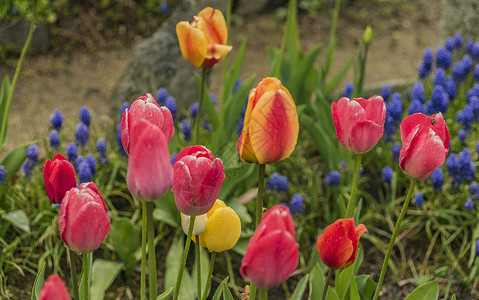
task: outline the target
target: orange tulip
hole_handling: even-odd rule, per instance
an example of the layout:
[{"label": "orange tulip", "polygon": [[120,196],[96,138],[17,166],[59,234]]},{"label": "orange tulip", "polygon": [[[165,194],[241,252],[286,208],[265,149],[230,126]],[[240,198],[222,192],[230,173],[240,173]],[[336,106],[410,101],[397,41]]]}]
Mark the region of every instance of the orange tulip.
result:
[{"label": "orange tulip", "polygon": [[297,111],[294,101],[290,93],[281,83],[279,79],[272,77],[268,77],[261,81],[258,86],[250,91],[247,107],[244,119],[244,126],[237,145],[237,149],[241,159],[245,162],[264,164],[280,161],[288,157],[294,149],[297,142],[299,127]]},{"label": "orange tulip", "polygon": [[206,7],[196,15],[191,23],[182,21],[177,24],[176,29],[182,55],[185,59],[198,68],[203,67],[210,68],[225,57],[232,49],[232,46],[226,45],[228,38],[228,33],[225,20],[221,11],[210,7]]}]

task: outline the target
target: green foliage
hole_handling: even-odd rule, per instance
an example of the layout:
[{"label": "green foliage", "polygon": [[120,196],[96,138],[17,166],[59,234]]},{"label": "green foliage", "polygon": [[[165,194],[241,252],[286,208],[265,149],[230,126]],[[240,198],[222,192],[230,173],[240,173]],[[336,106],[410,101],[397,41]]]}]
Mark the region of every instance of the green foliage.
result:
[{"label": "green foliage", "polygon": [[124,263],[126,268],[127,274],[131,274],[133,270],[137,263],[137,261],[134,255],[140,244],[140,231],[136,227],[129,219],[123,218],[113,219],[111,226],[111,229],[109,235],[112,240],[112,244],[115,250],[118,254]]},{"label": "green foliage", "polygon": [[103,300],[105,292],[110,286],[123,267],[121,263],[114,262],[101,259],[96,259],[93,263],[92,267],[91,276],[91,282],[92,282],[90,294],[92,300]]},{"label": "green foliage", "polygon": [[32,295],[31,300],[37,300],[39,296],[45,280],[44,279],[45,268],[46,266],[45,261],[42,261],[39,268],[37,275],[35,278],[35,279],[32,290]]},{"label": "green foliage", "polygon": [[432,281],[423,284],[418,287],[410,294],[404,299],[406,300],[434,300],[438,299],[439,294],[438,281]]}]

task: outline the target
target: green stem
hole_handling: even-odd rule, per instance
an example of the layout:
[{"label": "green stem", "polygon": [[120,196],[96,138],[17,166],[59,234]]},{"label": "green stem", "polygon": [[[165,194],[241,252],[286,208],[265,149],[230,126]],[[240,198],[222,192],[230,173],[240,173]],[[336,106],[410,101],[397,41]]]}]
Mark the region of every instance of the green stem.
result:
[{"label": "green stem", "polygon": [[208,295],[209,289],[211,285],[212,273],[213,273],[214,265],[216,257],[216,252],[213,251],[211,257],[208,275],[205,287],[203,294],[201,298],[203,300],[205,300]]},{"label": "green stem", "polygon": [[327,293],[330,281],[331,281],[332,277],[334,272],[333,269],[329,269],[328,272],[327,279],[326,279],[322,295],[321,299],[324,300],[325,300]]},{"label": "green stem", "polygon": [[3,148],[4,142],[6,138],[7,128],[7,122],[9,110],[13,96],[16,85],[19,77],[20,72],[22,68],[26,54],[30,45],[33,35],[34,30],[37,11],[37,1],[33,0],[32,9],[33,11],[27,39],[22,49],[18,64],[17,65],[12,82],[9,88],[9,92],[6,101],[5,110],[1,119],[0,130],[0,154]]},{"label": "green stem", "polygon": [[268,290],[266,289],[260,288],[259,291],[259,300],[266,300],[268,299],[268,295],[267,294]]},{"label": "green stem", "polygon": [[354,213],[354,198],[357,186],[359,175],[361,163],[361,155],[357,153],[356,158],[356,162],[354,172],[354,176],[350,195],[347,207],[346,212],[345,218],[349,218],[353,217]]},{"label": "green stem", "polygon": [[[233,0],[228,0],[226,15],[226,23],[228,35],[228,38],[226,44],[228,44],[230,34],[230,30],[231,18],[232,10]],[[225,81],[227,71],[228,69],[228,55],[226,55],[226,56],[223,60],[223,78]],[[221,101],[225,101],[227,99],[221,99]]]},{"label": "green stem", "polygon": [[358,97],[361,97],[362,91],[364,84],[366,72],[365,72],[369,46],[364,44],[362,41],[361,44],[364,47],[362,59],[359,67],[359,71],[358,88],[356,93],[354,94]]},{"label": "green stem", "polygon": [[410,200],[411,200],[413,191],[416,183],[416,179],[411,179],[411,182],[407,196],[402,208],[400,215],[396,223],[386,254],[382,267],[379,280],[374,295],[373,300],[377,300],[382,286],[387,268],[388,262],[394,245],[396,241],[396,238],[399,232],[400,226],[403,219],[407,210]]},{"label": "green stem", "polygon": [[255,300],[256,296],[256,287],[254,283],[251,283],[250,288],[249,300]]},{"label": "green stem", "polygon": [[273,77],[277,77],[279,78],[281,74],[281,66],[285,51],[287,42],[288,33],[288,29],[291,28],[291,22],[292,22],[297,18],[292,14],[296,14],[296,0],[290,0],[288,10],[288,16],[286,21],[285,32],[283,36],[283,37],[280,50],[277,58],[275,59],[271,76]]},{"label": "green stem", "polygon": [[84,280],[83,291],[83,296],[84,300],[90,300],[89,293],[91,281],[90,274],[90,258],[92,254],[92,252],[88,252],[90,253],[85,253],[82,255],[83,265],[83,276]]},{"label": "green stem", "polygon": [[74,293],[75,300],[79,300],[80,299],[79,294],[78,285],[77,274],[75,258],[72,259],[69,249],[70,248],[66,248],[67,250],[67,257],[70,267],[72,282]]},{"label": "green stem", "polygon": [[197,299],[201,299],[201,259],[200,252],[199,235],[197,235],[195,239],[195,252],[197,268]]},{"label": "green stem", "polygon": [[202,68],[201,85],[200,91],[200,95],[198,109],[195,122],[195,141],[194,139],[195,144],[199,144],[200,134],[200,116],[201,116],[204,94],[206,79],[206,68]]},{"label": "green stem", "polygon": [[148,255],[149,289],[149,300],[156,300],[157,295],[156,268],[156,260],[154,238],[153,211],[154,206],[153,202],[146,202],[147,222],[148,246]]},{"label": "green stem", "polygon": [[146,297],[146,256],[147,242],[146,244],[147,238],[147,223],[146,202],[142,200],[142,241],[141,262],[141,281],[140,296],[140,300],[144,300]]},{"label": "green stem", "polygon": [[179,296],[179,292],[181,284],[181,282],[183,274],[190,245],[191,241],[192,231],[193,233],[194,224],[196,216],[191,216],[190,219],[190,224],[187,237],[181,264],[179,271],[175,288],[174,299],[175,300],[177,300]]},{"label": "green stem", "polygon": [[256,227],[258,226],[260,222],[262,217],[263,205],[264,182],[265,168],[265,164],[260,164],[259,167],[258,188],[258,194],[256,206]]}]

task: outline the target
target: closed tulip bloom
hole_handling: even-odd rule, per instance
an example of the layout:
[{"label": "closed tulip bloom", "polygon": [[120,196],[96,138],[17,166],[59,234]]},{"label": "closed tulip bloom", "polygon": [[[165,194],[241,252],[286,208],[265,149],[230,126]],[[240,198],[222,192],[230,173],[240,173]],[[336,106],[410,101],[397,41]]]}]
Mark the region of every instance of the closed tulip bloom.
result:
[{"label": "closed tulip bloom", "polygon": [[210,7],[206,7],[195,16],[193,21],[189,23],[185,21],[179,22],[176,27],[176,31],[178,38],[181,51],[184,58],[196,67],[201,67],[210,68],[220,61],[232,50],[232,46],[226,45],[228,38],[228,33],[225,19],[221,11]]},{"label": "closed tulip bloom", "polygon": [[167,192],[171,187],[173,179],[173,171],[168,150],[168,142],[160,129],[148,121],[141,119],[136,122],[131,131],[131,141],[133,146],[129,158],[127,176],[127,186],[131,193],[141,200],[149,201],[153,201]]},{"label": "closed tulip bloom", "polygon": [[234,247],[239,239],[241,234],[241,222],[239,217],[233,209],[229,207],[221,200],[217,199],[214,205],[206,214],[207,217],[203,233],[199,235],[200,246],[207,248],[210,251],[220,252],[228,250]]},{"label": "closed tulip bloom", "polygon": [[54,274],[54,275],[49,276],[47,280],[44,284],[39,296],[38,300],[69,300],[71,299],[68,293],[64,282],[59,276]]},{"label": "closed tulip bloom", "polygon": [[337,137],[343,146],[351,152],[357,154],[365,153],[372,149],[382,137],[384,132],[384,125],[386,117],[386,108],[382,96],[374,96],[368,99],[359,98],[351,100],[345,97],[338,100],[338,102],[333,102],[331,108],[332,115]]},{"label": "closed tulip bloom", "polygon": [[174,165],[173,192],[176,204],[180,212],[189,216],[205,214],[212,208],[219,194],[223,182],[225,178],[225,174],[222,161],[214,156],[206,147],[199,145],[184,148],[176,157]]},{"label": "closed tulip bloom", "polygon": [[104,240],[110,229],[110,219],[107,214],[107,208],[104,201],[95,184],[91,182],[81,184],[79,188],[73,188],[66,193],[61,206],[59,214],[58,224],[61,238],[66,246],[70,249],[82,253],[88,253],[98,248]]},{"label": "closed tulip bloom", "polygon": [[58,204],[61,203],[64,196],[67,191],[77,186],[76,181],[76,176],[74,168],[72,164],[61,154],[56,154],[52,161],[48,160],[45,162],[44,169],[44,174],[45,188],[47,195],[51,202]]},{"label": "closed tulip bloom", "polygon": [[140,119],[144,119],[160,128],[164,135],[168,144],[174,133],[173,117],[170,111],[165,107],[158,104],[151,94],[147,93],[145,96],[137,98],[128,109],[124,111],[121,124],[121,141],[125,152],[129,155],[131,148],[131,131],[135,123]]},{"label": "closed tulip bloom", "polygon": [[327,227],[318,239],[317,244],[317,248],[320,258],[329,268],[337,270],[341,268],[345,268],[353,264],[356,258],[358,248],[359,240],[364,232],[368,233],[366,228],[362,223],[356,227],[353,218],[349,219],[340,219]]},{"label": "closed tulip bloom", "polygon": [[443,164],[448,153],[449,149],[450,135],[444,119],[441,113],[435,114],[430,117],[420,113],[416,113],[405,118],[400,125],[402,145],[399,160],[399,164],[402,170],[410,177],[420,180],[425,180],[438,168]]},{"label": "closed tulip bloom", "polygon": [[247,107],[244,119],[244,125],[237,146],[237,150],[243,162],[265,164],[272,163],[283,160],[289,156],[294,149],[297,142],[299,127],[297,111],[294,101],[290,93],[281,83],[279,79],[273,77],[269,77],[262,80],[257,87],[251,90],[249,94]]},{"label": "closed tulip bloom", "polygon": [[299,257],[298,250],[299,246],[295,239],[295,231],[292,217],[287,208],[279,205],[273,207],[265,213],[253,236],[251,237],[240,267],[240,272],[245,278],[261,288],[267,289],[278,286],[289,277],[296,268],[298,264]]}]

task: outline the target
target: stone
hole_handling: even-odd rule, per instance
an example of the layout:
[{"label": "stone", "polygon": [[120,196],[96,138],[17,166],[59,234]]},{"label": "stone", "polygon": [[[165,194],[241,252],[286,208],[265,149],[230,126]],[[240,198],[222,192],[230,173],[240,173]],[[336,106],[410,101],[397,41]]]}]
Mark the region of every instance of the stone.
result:
[{"label": "stone", "polygon": [[457,32],[461,33],[465,41],[472,38],[475,41],[479,41],[479,32],[477,29],[477,24],[479,24],[479,2],[476,0],[442,0],[442,4],[443,6],[441,19],[440,21],[441,37],[444,38],[452,36]]},{"label": "stone", "polygon": [[[20,53],[27,39],[30,26],[30,21],[18,20],[12,20],[6,22],[0,23],[0,48],[18,54]],[[41,23],[36,22],[36,25],[28,52],[28,54],[38,54],[47,52],[50,47],[50,40],[48,27]]]}]

